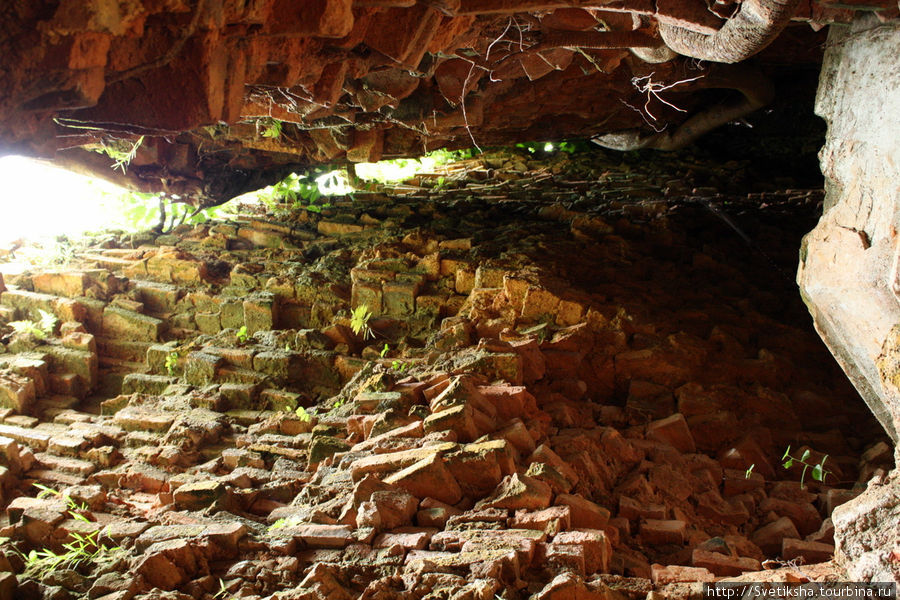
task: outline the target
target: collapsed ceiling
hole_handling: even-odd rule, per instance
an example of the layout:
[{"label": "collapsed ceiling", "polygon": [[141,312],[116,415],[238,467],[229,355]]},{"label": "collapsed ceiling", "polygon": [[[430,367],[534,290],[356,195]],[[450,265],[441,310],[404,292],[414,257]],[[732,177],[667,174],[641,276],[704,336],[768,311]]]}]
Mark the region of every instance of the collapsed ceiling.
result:
[{"label": "collapsed ceiling", "polygon": [[776,93],[771,74],[784,66],[818,63],[824,38],[815,32],[829,22],[847,22],[858,7],[888,20],[900,12],[894,0],[831,1],[779,0],[314,0],[13,0],[0,9],[5,29],[0,35],[0,152],[42,156],[67,167],[105,176],[140,191],[164,191],[211,205],[258,188],[310,163],[364,162],[446,147],[497,145],[516,141],[592,137],[606,147],[676,149],[718,126],[768,104]]}]

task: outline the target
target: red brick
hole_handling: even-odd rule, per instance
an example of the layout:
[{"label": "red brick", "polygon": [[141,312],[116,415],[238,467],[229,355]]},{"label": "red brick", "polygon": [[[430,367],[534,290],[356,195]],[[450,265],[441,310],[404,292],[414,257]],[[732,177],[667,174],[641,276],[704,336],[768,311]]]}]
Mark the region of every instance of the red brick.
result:
[{"label": "red brick", "polygon": [[642,542],[647,545],[683,544],[686,536],[686,522],[678,520],[663,520],[649,519],[642,522],[640,526],[640,534]]},{"label": "red brick", "polygon": [[782,559],[790,561],[796,558],[802,558],[805,565],[808,564],[826,562],[833,559],[834,551],[834,546],[828,544],[816,542],[785,538],[782,542],[782,548],[781,555]]},{"label": "red brick", "polygon": [[604,531],[583,529],[558,533],[553,539],[553,544],[578,545],[584,547],[585,567],[587,574],[608,572],[610,560],[612,556],[612,547]]},{"label": "red brick", "polygon": [[668,417],[653,422],[648,425],[647,433],[647,437],[670,445],[683,453],[694,453],[696,449],[695,443],[684,417],[681,413],[676,413]]},{"label": "red brick", "polygon": [[745,572],[757,571],[761,570],[761,565],[759,561],[748,557],[735,557],[729,556],[716,552],[711,552],[699,549],[695,549],[692,554],[692,566],[705,568],[717,576],[726,577],[740,575]]}]

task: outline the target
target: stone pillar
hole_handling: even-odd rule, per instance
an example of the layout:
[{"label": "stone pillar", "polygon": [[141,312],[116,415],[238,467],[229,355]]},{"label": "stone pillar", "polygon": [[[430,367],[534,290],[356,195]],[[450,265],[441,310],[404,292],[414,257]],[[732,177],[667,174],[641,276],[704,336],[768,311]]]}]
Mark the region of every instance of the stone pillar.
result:
[{"label": "stone pillar", "polygon": [[[826,181],[825,210],[816,228],[804,238],[797,281],[818,331],[896,446],[900,429],[900,217],[900,22],[881,23],[872,15],[862,15],[849,26],[831,25],[815,109],[828,123],[827,141],[819,156]],[[836,560],[846,568],[851,580],[900,581],[900,565],[894,556],[900,520],[900,478],[896,469],[889,478],[871,484],[861,497],[836,509],[833,515],[836,531]]]}]

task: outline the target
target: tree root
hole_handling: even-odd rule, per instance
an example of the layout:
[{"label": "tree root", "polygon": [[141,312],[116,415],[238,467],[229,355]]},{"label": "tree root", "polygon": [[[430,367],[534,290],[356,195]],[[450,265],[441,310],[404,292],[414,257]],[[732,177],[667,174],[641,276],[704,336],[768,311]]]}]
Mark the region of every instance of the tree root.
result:
[{"label": "tree root", "polygon": [[744,116],[770,103],[774,97],[774,86],[771,80],[756,68],[743,65],[738,66],[711,68],[706,77],[699,79],[693,84],[693,88],[732,89],[739,91],[743,96],[741,100],[735,103],[722,103],[704,109],[690,117],[671,132],[667,131],[647,135],[638,129],[616,132],[593,138],[593,142],[603,147],[617,150],[626,151],[647,148],[665,151],[672,151],[684,147],[710,131],[726,123]]},{"label": "tree root", "polygon": [[721,63],[737,63],[761,51],[775,39],[790,20],[799,4],[799,0],[745,0],[736,14],[724,24],[719,31],[711,35],[706,35],[666,23],[659,22],[659,33],[666,45],[675,52],[684,56]]}]

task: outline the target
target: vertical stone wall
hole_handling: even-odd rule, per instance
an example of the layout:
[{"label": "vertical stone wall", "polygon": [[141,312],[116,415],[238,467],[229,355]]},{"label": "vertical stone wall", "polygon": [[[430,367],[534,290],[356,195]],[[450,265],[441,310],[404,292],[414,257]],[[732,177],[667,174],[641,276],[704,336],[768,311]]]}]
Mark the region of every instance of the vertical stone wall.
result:
[{"label": "vertical stone wall", "polygon": [[[827,141],[819,156],[827,184],[825,211],[817,227],[805,238],[797,281],[820,334],[896,445],[900,424],[900,206],[900,21],[882,23],[873,16],[864,16],[849,26],[831,26],[815,109],[828,123]],[[900,565],[888,540],[895,539],[900,520],[900,478],[896,470],[889,476],[873,479],[864,495],[834,511],[837,547],[836,558],[846,567],[852,579],[900,580]]]},{"label": "vertical stone wall", "polygon": [[900,34],[900,22],[880,23],[875,17],[858,19],[852,26],[833,26],[829,38],[815,109],[828,123],[827,140],[819,156],[827,184],[825,212],[817,228],[805,238],[798,278],[801,290],[819,331],[881,423],[896,442],[900,411],[900,389],[895,385],[885,385],[877,363],[894,326],[900,323],[900,289],[898,285],[898,233],[900,213]]}]

